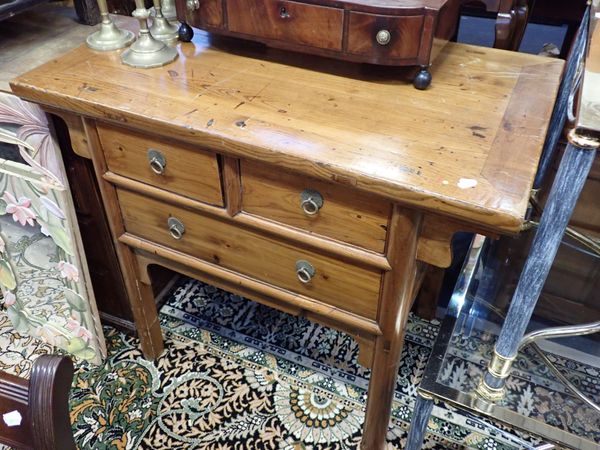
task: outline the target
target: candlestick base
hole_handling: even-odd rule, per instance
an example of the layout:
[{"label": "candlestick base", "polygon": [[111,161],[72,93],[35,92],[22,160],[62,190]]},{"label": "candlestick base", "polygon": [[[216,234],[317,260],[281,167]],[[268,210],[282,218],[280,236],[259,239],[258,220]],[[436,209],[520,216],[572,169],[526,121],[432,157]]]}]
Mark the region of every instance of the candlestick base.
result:
[{"label": "candlestick base", "polygon": [[144,33],[140,32],[139,38],[122,54],[121,59],[124,64],[138,68],[150,68],[163,66],[177,59],[178,53],[176,49],[168,46],[162,42],[155,39],[147,31]]},{"label": "candlestick base", "polygon": [[133,41],[135,37],[131,31],[119,29],[109,18],[101,23],[100,29],[87,37],[86,42],[89,47],[95,50],[102,51],[110,51],[120,49],[129,46]]},{"label": "candlestick base", "polygon": [[172,45],[176,43],[178,38],[178,27],[169,23],[167,19],[161,15],[153,17],[153,22],[150,28],[150,32],[153,37],[167,44],[168,45]]}]

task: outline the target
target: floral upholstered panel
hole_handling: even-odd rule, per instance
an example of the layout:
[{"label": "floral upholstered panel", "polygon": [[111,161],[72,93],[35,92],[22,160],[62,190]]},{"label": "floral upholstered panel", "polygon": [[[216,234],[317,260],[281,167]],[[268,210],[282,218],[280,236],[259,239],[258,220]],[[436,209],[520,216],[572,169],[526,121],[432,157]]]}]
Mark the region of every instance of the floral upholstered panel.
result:
[{"label": "floral upholstered panel", "polygon": [[99,364],[106,355],[105,346],[69,189],[60,153],[49,131],[46,116],[40,108],[8,94],[0,93],[0,285],[3,295],[3,310],[0,314],[7,314],[17,332],[30,335],[62,349],[78,358]]}]

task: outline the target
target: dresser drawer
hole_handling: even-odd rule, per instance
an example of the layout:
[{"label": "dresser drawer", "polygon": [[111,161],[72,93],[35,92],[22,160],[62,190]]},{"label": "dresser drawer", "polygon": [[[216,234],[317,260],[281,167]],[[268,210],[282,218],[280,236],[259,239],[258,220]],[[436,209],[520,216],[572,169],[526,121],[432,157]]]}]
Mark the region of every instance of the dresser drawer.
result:
[{"label": "dresser drawer", "polygon": [[374,15],[363,13],[349,12],[349,21],[347,51],[352,54],[370,56],[374,62],[379,59],[382,61],[409,59],[417,58],[421,43],[421,37],[424,18],[420,16],[390,16]]},{"label": "dresser drawer", "polygon": [[[334,258],[311,252],[240,227],[234,224],[165,203],[120,189],[118,194],[126,231],[134,235],[276,286],[311,298],[370,319],[376,319],[381,277],[379,271],[354,266]],[[176,239],[171,233],[177,237],[178,229],[181,234],[181,239]],[[175,219],[184,226],[181,230]],[[169,219],[174,230],[169,229]],[[311,278],[311,267],[315,270]],[[304,277],[302,282],[298,277]]]},{"label": "dresser drawer", "polygon": [[227,0],[228,24],[230,31],[261,38],[334,50],[342,50],[343,18],[343,10],[334,8],[288,1],[274,0]]},{"label": "dresser drawer", "polygon": [[249,213],[276,221],[318,234],[381,253],[384,251],[389,217],[391,212],[391,204],[383,199],[313,179],[280,171],[272,167],[242,160],[243,210]]},{"label": "dresser drawer", "polygon": [[98,123],[98,132],[108,167],[112,172],[176,193],[201,201],[222,206],[223,200],[218,162],[215,154],[198,148],[121,128]]}]

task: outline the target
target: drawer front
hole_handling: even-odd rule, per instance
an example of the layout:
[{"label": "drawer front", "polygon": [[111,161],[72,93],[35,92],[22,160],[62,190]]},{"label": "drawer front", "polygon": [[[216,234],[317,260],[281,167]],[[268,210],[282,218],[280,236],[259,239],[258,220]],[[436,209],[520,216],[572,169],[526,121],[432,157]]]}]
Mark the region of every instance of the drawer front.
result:
[{"label": "drawer front", "polygon": [[[353,266],[330,257],[313,253],[239,227],[229,222],[223,221],[126,191],[120,190],[118,195],[127,232],[198,258],[290,291],[313,298],[322,302],[370,319],[376,319],[381,273]],[[177,236],[177,223],[174,218],[184,226],[180,240],[173,237],[172,232]],[[307,261],[314,269],[314,275],[310,278],[310,268],[301,263],[297,268],[297,263]],[[305,277],[306,284],[300,281],[296,270],[300,269],[300,276]],[[169,218],[175,230],[169,231]]]},{"label": "drawer front", "polygon": [[227,0],[228,26],[230,31],[262,38],[334,50],[342,50],[343,11],[339,9],[287,1],[273,0]]},{"label": "drawer front", "polygon": [[374,59],[386,60],[390,59],[412,59],[418,56],[421,41],[422,29],[424,20],[423,16],[381,16],[362,13],[349,12],[349,21],[347,51],[352,54],[369,56]]},{"label": "drawer front", "polygon": [[198,8],[193,14],[194,20],[192,21],[192,25],[214,27],[220,28],[223,24],[223,9],[222,0],[199,0],[197,4]]},{"label": "drawer front", "polygon": [[[271,167],[242,160],[243,210],[252,214],[293,226],[298,228],[381,253],[384,251],[389,217],[391,212],[391,204],[382,199],[328,183],[279,171]],[[318,208],[319,196],[322,200],[322,205]]]},{"label": "drawer front", "polygon": [[176,193],[201,201],[221,206],[223,205],[223,199],[217,159],[216,154],[179,143],[175,143],[136,132],[103,124],[98,124],[98,131],[108,167],[112,172]]}]

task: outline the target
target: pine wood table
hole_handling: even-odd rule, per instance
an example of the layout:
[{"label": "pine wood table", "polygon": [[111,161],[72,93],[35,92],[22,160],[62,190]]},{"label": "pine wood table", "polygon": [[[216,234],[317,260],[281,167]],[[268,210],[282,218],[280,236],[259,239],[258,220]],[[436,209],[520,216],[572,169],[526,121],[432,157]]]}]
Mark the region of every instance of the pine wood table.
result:
[{"label": "pine wood table", "polygon": [[408,313],[427,265],[446,267],[451,263],[450,240],[456,231],[474,231],[488,235],[511,234],[520,231],[563,65],[559,60],[449,43],[433,68],[436,84],[426,91],[416,91],[398,69],[379,69],[292,54],[222,39],[211,42],[206,34],[199,33],[193,42],[179,45],[180,58],[166,67],[140,71],[120,64],[119,53],[96,53],[83,46],[12,81],[13,92],[61,116],[68,124],[75,151],[92,159],[117,247],[144,354],[153,359],[164,349],[147,267],[161,265],[258,301],[348,332],[360,343],[360,363],[372,369],[363,439],[365,449],[383,449]]}]

